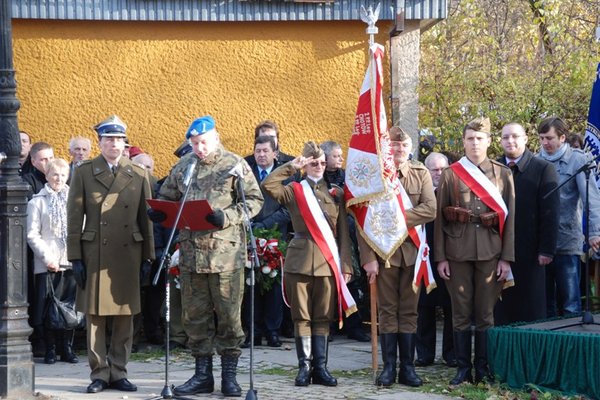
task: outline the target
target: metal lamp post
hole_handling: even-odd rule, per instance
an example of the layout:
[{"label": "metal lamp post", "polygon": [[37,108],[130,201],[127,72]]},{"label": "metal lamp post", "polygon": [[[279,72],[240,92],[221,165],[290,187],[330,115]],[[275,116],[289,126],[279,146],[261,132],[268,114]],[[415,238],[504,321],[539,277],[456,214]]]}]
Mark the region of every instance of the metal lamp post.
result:
[{"label": "metal lamp post", "polygon": [[27,305],[26,227],[27,192],[28,186],[20,177],[18,160],[21,148],[16,113],[20,106],[16,96],[16,83],[12,55],[11,0],[0,0],[0,151],[6,157],[0,157],[0,383],[0,399],[24,399],[33,397],[34,367],[30,344],[28,340],[31,330],[28,324]]}]

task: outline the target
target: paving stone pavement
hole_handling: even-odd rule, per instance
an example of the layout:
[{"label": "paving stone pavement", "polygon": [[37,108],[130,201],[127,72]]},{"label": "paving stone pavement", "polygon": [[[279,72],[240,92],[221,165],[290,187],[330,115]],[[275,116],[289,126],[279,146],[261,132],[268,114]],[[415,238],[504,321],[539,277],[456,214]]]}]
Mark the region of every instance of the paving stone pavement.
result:
[{"label": "paving stone pavement", "polygon": [[[328,367],[338,379],[338,386],[333,388],[316,385],[305,387],[294,387],[297,362],[293,339],[284,339],[284,346],[280,348],[256,347],[254,354],[254,387],[257,391],[258,399],[280,400],[299,399],[315,400],[319,399],[370,400],[422,400],[444,400],[452,398],[436,394],[419,393],[408,387],[396,384],[391,388],[378,388],[374,385],[371,370],[371,344],[349,340],[342,336],[336,336],[330,346]],[[89,369],[85,354],[79,352],[80,364],[70,364],[59,362],[53,365],[45,365],[42,359],[35,359],[35,390],[38,394],[38,398],[58,400],[84,399],[159,399],[164,398],[161,393],[165,387],[165,360],[160,354],[160,346],[141,346],[139,353],[134,355],[128,366],[129,379],[138,386],[138,392],[126,393],[109,389],[97,394],[84,393],[89,382]],[[183,384],[193,373],[193,360],[189,351],[174,351],[169,364],[169,383],[176,385]],[[237,379],[243,390],[242,399],[246,396],[250,381],[249,366],[250,362],[249,349],[245,349],[239,362]],[[215,392],[208,395],[189,396],[193,399],[211,399],[224,398],[220,391],[220,359],[215,355],[214,362]],[[438,364],[435,368],[446,368]]]}]

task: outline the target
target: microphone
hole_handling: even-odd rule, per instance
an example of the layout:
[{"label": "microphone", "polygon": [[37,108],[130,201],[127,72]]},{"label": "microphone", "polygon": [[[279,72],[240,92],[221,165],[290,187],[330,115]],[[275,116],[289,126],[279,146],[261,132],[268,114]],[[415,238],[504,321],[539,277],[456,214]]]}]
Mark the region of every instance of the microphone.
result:
[{"label": "microphone", "polygon": [[198,162],[198,160],[194,159],[194,160],[188,167],[185,173],[183,181],[183,185],[185,186],[189,186]]},{"label": "microphone", "polygon": [[235,176],[239,178],[243,178],[244,177],[244,173],[242,163],[238,163],[228,172],[230,175]]}]

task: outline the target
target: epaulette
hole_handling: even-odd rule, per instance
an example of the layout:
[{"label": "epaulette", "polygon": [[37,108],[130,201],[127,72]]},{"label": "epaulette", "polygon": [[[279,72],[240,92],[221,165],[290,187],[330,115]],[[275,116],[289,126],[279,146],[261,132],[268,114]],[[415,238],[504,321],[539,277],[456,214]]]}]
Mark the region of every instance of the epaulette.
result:
[{"label": "epaulette", "polygon": [[490,162],[495,165],[508,169],[510,169],[509,167],[502,163],[498,161],[490,159]]},{"label": "epaulette", "polygon": [[409,163],[410,167],[416,169],[426,169],[425,165],[422,162],[412,159],[408,161],[410,162]]},{"label": "epaulette", "polygon": [[131,163],[131,164],[133,167],[138,169],[142,171],[138,171],[141,172],[146,171],[146,168],[135,163]]}]

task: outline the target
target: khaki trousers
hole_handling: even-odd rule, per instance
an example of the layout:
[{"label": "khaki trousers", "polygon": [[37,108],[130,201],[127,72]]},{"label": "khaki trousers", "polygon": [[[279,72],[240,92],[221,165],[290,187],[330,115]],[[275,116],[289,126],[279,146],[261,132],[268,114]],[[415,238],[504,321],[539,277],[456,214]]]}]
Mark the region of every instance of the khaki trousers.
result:
[{"label": "khaki trousers", "polygon": [[[126,366],[130,356],[133,336],[133,316],[129,315],[105,316],[101,316],[86,314],[88,359],[91,370],[90,376],[91,380],[100,379],[108,383],[114,382],[121,379],[127,378],[127,371]],[[110,345],[107,351],[106,340],[106,329],[108,324],[111,328]]]},{"label": "khaki trousers", "polygon": [[482,261],[469,261],[463,262],[449,261],[450,269],[450,280],[446,281],[446,285],[451,298],[453,318],[453,326],[455,331],[463,331],[471,328],[471,316],[475,319],[476,330],[482,331],[494,326],[494,319],[493,310],[502,289],[504,282],[497,282],[496,270],[498,259]]},{"label": "khaki trousers", "polygon": [[284,278],[285,292],[290,305],[292,321],[294,322],[294,333],[296,337],[305,336],[329,336],[329,327],[334,318],[334,309],[337,302],[337,295],[335,287],[335,278],[332,276],[317,276],[319,277],[291,273],[286,273]]},{"label": "khaki trousers", "polygon": [[417,310],[419,295],[419,290],[416,294],[412,288],[412,284],[414,273],[414,266],[406,266],[385,268],[384,264],[380,263],[379,268],[379,272],[377,278],[379,327],[380,333],[416,333],[417,325]]}]

